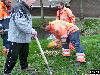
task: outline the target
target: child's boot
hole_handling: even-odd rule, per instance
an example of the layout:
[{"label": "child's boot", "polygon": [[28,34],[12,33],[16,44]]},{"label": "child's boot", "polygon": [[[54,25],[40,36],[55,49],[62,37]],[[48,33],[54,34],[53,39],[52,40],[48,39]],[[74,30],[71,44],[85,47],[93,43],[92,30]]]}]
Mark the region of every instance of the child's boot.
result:
[{"label": "child's boot", "polygon": [[83,63],[81,62],[86,62],[85,55],[84,53],[76,53],[77,59],[77,61]]},{"label": "child's boot", "polygon": [[70,56],[70,49],[62,49],[62,55],[65,56]]}]

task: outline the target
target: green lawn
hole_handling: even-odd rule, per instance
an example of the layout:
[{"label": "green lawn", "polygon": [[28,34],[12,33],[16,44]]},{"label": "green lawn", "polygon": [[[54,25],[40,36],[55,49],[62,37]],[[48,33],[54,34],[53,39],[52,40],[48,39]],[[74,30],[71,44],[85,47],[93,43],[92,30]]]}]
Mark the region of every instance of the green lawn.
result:
[{"label": "green lawn", "polygon": [[[56,54],[56,53],[49,55],[51,54],[46,54],[46,56],[48,60],[50,66],[52,66],[52,69],[54,73],[54,75],[75,75],[75,72],[80,73],[77,75],[80,75],[85,74],[89,72],[89,70],[94,69],[100,69],[100,35],[98,34],[99,35],[87,36],[82,36],[81,38],[81,42],[83,45],[85,49],[85,51],[87,62],[83,64],[82,64],[77,68],[74,66],[77,65],[75,61],[76,60],[75,51],[72,51],[72,56],[69,58],[64,57],[60,54]],[[40,51],[37,45],[35,40],[33,40],[30,44],[30,51],[28,59],[29,61],[28,60],[29,64],[29,68],[30,66],[34,71],[35,73],[36,71],[36,75],[47,75],[47,69],[45,65],[44,61],[40,54]],[[13,75],[32,75],[33,71],[23,72],[20,70],[19,61],[18,62],[12,72]],[[2,55],[1,50],[2,52],[2,40],[0,40],[0,75],[4,74],[3,73],[2,70],[3,72],[4,61],[5,63],[6,57]],[[40,41],[43,49],[44,51],[48,51],[52,50],[54,51],[53,49],[48,49],[47,47],[48,41],[43,39],[43,40]],[[57,49],[59,50],[54,50],[56,51],[60,51],[62,49]]]}]

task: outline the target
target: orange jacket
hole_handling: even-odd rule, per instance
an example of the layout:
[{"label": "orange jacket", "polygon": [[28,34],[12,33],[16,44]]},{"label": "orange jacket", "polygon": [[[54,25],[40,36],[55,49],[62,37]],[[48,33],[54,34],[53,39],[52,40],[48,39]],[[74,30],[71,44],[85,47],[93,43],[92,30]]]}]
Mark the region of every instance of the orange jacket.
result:
[{"label": "orange jacket", "polygon": [[74,25],[75,23],[75,17],[72,12],[69,8],[64,7],[62,10],[58,10],[57,12],[56,19],[58,20],[62,20],[73,23]]},{"label": "orange jacket", "polygon": [[0,20],[7,18],[9,15],[8,10],[10,9],[6,7],[6,4],[5,6],[3,2],[0,2]]},{"label": "orange jacket", "polygon": [[48,26],[49,31],[55,35],[56,37],[56,38],[60,39],[61,36],[65,36],[66,37],[70,34],[79,30],[79,28],[75,25],[72,23],[67,22],[62,20],[57,20],[50,22]]}]

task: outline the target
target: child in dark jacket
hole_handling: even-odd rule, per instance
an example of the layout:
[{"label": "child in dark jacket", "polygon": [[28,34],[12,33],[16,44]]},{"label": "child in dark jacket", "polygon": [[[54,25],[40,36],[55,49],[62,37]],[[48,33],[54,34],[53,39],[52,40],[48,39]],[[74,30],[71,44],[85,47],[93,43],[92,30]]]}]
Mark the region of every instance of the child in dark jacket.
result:
[{"label": "child in dark jacket", "polygon": [[3,54],[7,55],[9,51],[10,42],[6,39],[8,39],[8,34],[9,22],[10,19],[8,18],[1,21],[0,19],[0,27],[1,31],[0,29],[1,33],[2,31],[1,36],[3,40],[3,52],[2,50]]},{"label": "child in dark jacket", "polygon": [[0,3],[0,33],[3,40],[3,54],[7,55],[9,51],[9,45],[10,47],[9,43],[11,42],[7,41],[8,37],[8,32],[9,26],[10,16],[9,11],[10,13],[11,3],[10,5],[11,1],[9,0],[1,0]]}]

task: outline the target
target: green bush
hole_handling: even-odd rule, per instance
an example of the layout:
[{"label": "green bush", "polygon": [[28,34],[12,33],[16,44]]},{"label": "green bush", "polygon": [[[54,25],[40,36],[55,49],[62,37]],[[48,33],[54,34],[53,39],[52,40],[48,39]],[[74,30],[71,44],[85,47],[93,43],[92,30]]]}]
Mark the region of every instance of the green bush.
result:
[{"label": "green bush", "polygon": [[80,29],[82,34],[85,35],[99,34],[100,32],[100,20],[98,19],[86,19],[84,20],[81,22],[82,21],[78,22],[78,26]]},{"label": "green bush", "polygon": [[33,27],[41,27],[41,25],[44,25],[42,24],[46,22],[47,23],[50,23],[48,22],[54,20],[52,19],[33,19],[32,22]]}]

